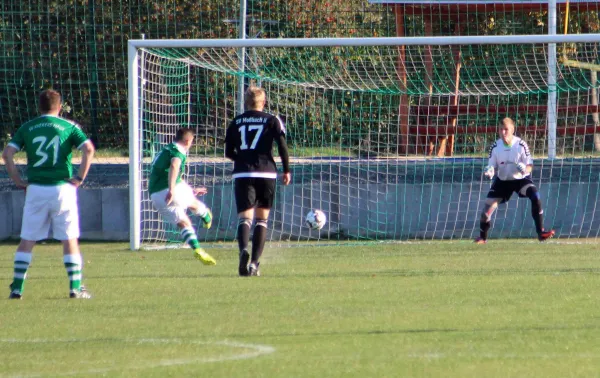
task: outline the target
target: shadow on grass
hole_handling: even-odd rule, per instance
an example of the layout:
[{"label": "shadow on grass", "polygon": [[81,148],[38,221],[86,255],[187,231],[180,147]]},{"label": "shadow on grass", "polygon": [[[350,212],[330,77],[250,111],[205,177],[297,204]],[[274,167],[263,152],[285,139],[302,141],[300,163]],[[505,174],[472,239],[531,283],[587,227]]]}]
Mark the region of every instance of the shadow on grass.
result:
[{"label": "shadow on grass", "polygon": [[350,336],[390,335],[401,334],[430,334],[439,333],[443,334],[460,333],[510,333],[533,332],[566,331],[570,332],[577,331],[600,330],[600,325],[592,324],[587,325],[569,326],[556,325],[540,326],[522,326],[491,328],[434,328],[414,329],[366,330],[344,331],[293,333],[281,333],[231,334],[226,336],[239,339],[243,338],[268,337],[304,337],[308,336],[313,337]]},{"label": "shadow on grass", "polygon": [[[600,267],[598,268],[562,268],[556,269],[552,268],[534,269],[483,269],[461,270],[380,270],[345,272],[286,273],[271,273],[267,271],[260,277],[239,277],[235,271],[214,273],[206,270],[199,270],[197,274],[187,273],[163,273],[159,272],[110,275],[100,275],[86,274],[86,279],[100,280],[105,279],[174,279],[202,279],[229,278],[243,280],[299,279],[308,278],[358,278],[401,277],[476,276],[512,276],[549,275],[600,274]],[[56,276],[38,277],[28,277],[29,281],[55,280],[62,277]]]}]

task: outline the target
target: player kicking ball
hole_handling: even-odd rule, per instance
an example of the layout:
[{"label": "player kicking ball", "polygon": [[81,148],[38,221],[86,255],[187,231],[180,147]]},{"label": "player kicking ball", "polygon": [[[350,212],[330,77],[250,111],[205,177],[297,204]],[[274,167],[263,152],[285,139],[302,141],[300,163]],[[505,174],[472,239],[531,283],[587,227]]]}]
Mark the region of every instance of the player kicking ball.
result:
[{"label": "player kicking ball", "polygon": [[533,160],[527,143],[518,137],[514,136],[515,125],[512,119],[504,118],[501,124],[499,133],[500,137],[490,148],[489,161],[484,173],[489,179],[494,179],[486,199],[480,221],[480,237],[475,239],[475,243],[484,245],[487,241],[487,235],[491,225],[491,218],[499,203],[507,202],[511,197],[513,192],[517,193],[519,197],[526,197],[530,199],[532,206],[532,215],[539,241],[544,241],[554,236],[555,230],[545,231],[543,227],[543,209],[540,195],[531,178],[531,173],[533,169]]},{"label": "player kicking ball", "polygon": [[197,199],[196,195],[203,195],[207,193],[207,189],[203,187],[193,189],[181,178],[184,172],[188,152],[194,140],[194,133],[192,129],[182,128],[177,131],[175,141],[163,148],[153,161],[148,187],[151,198],[153,204],[164,220],[178,227],[184,240],[194,251],[195,257],[206,265],[216,265],[216,260],[201,248],[191,221],[186,212],[190,211],[201,218],[204,228],[209,229],[212,224],[212,214],[205,204]]}]

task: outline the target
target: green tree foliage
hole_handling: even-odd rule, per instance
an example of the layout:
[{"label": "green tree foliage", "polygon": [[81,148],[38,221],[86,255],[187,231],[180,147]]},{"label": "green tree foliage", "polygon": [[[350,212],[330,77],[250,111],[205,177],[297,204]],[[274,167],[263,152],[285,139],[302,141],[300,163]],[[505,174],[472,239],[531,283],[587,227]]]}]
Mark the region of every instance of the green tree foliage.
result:
[{"label": "green tree foliage", "polygon": [[[236,38],[238,34],[236,20],[239,16],[239,0],[118,1],[84,0],[38,1],[4,0],[0,4],[0,138],[13,133],[19,125],[36,114],[36,94],[43,88],[53,87],[64,94],[66,116],[81,122],[87,133],[93,136],[99,147],[127,147],[127,40],[131,38]],[[311,140],[333,145],[341,140],[344,145],[369,150],[377,133],[397,134],[397,110],[400,99],[393,88],[384,88],[379,92],[336,92],[315,89],[307,97],[303,88],[290,86],[276,89],[287,92],[275,109],[286,116],[289,124],[301,133],[292,143]],[[248,0],[248,36],[266,38],[365,37],[397,35],[394,10],[391,6],[369,4],[367,0]],[[405,35],[421,35],[425,33],[425,20],[431,20],[433,35],[454,35],[460,26],[460,34],[483,35],[514,34],[541,34],[547,32],[546,10],[532,11],[483,12],[451,17],[446,13],[425,16],[415,13],[405,15]],[[199,123],[213,124],[231,116],[236,80],[224,80],[206,72],[199,71],[194,75],[205,75],[195,81],[211,91],[205,102],[194,105],[194,115]],[[377,65],[377,59],[357,49],[340,58],[333,50],[302,56],[302,64],[318,67],[323,62],[342,64],[352,61],[369,60],[369,64]],[[569,17],[569,33],[590,33],[599,31],[598,9],[578,9],[574,6]],[[485,49],[463,50],[464,67],[479,75],[501,75],[505,72],[476,72],[483,68],[469,67],[469,54],[484,55],[492,62],[503,52],[491,45]],[[247,73],[251,78],[260,79],[265,70],[280,67],[290,67],[295,58],[283,52],[268,63],[273,65]],[[434,73],[441,79],[452,63],[452,55],[435,60]],[[523,104],[544,101],[543,94],[532,94],[525,97],[511,97],[497,100]],[[309,80],[305,72],[288,70],[291,80]],[[423,83],[415,80],[410,90],[418,94],[427,93]],[[218,116],[208,108],[218,107],[228,104],[228,111]],[[494,120],[469,117],[464,123],[492,122]],[[213,136],[207,136],[200,143],[214,143]],[[577,58],[578,50],[574,45],[568,53]],[[478,145],[477,141],[464,141],[465,152],[469,145]],[[441,80],[433,85],[447,85]],[[530,118],[526,122],[540,122]],[[390,141],[389,152],[394,152]]]}]

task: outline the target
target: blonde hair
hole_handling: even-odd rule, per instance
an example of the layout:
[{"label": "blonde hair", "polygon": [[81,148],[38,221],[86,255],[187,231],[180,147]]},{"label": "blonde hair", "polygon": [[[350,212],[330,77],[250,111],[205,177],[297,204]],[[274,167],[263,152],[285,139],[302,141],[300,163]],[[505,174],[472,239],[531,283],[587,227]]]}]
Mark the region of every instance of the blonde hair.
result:
[{"label": "blonde hair", "polygon": [[244,97],[244,105],[247,110],[253,110],[261,108],[266,100],[266,93],[264,89],[259,87],[254,86],[250,86],[246,91]]},{"label": "blonde hair", "polygon": [[515,129],[515,125],[514,121],[511,118],[507,117],[502,120],[502,125],[505,126],[512,126],[513,132]]}]

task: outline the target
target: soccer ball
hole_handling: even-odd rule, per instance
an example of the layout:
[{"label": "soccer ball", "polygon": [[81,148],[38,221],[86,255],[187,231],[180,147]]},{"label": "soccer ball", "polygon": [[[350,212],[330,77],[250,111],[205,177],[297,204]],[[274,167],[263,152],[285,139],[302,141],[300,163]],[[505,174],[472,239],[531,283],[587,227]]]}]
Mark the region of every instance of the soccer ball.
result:
[{"label": "soccer ball", "polygon": [[305,223],[307,227],[313,230],[319,230],[323,228],[326,222],[326,214],[322,211],[317,209],[313,209],[308,212],[305,219]]}]

